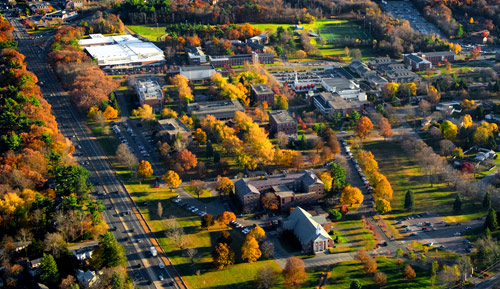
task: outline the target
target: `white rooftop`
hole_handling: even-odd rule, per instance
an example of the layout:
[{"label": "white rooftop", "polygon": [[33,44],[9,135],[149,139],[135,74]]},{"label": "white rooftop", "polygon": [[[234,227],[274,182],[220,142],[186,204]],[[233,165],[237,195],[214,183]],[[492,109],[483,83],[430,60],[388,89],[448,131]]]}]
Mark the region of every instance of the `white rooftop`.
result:
[{"label": "white rooftop", "polygon": [[120,35],[108,36],[104,36],[101,34],[90,34],[89,36],[90,38],[83,39],[79,40],[79,45],[83,47],[87,46],[96,45],[105,45],[123,42],[127,41],[128,42],[140,42],[142,41],[136,38],[131,35]]},{"label": "white rooftop", "polygon": [[129,41],[121,41],[116,44],[85,47],[85,49],[93,58],[97,59],[99,65],[121,65],[139,62],[154,62],[163,61],[165,58],[163,51],[151,42],[143,42],[137,39]]}]

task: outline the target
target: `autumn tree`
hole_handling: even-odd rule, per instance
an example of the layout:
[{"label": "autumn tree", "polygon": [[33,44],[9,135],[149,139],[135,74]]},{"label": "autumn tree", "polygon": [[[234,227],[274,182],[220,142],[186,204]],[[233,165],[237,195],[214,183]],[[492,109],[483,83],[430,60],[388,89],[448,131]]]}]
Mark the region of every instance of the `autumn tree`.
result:
[{"label": "autumn tree", "polygon": [[371,121],[368,117],[364,116],[362,116],[356,123],[356,125],[355,130],[359,137],[361,138],[365,138],[373,128],[373,125]]},{"label": "autumn tree", "polygon": [[216,221],[222,225],[228,226],[231,220],[234,221],[236,220],[236,217],[234,213],[227,211],[226,211],[221,214],[217,216]]},{"label": "autumn tree", "polygon": [[379,134],[385,138],[383,139],[385,139],[392,136],[392,131],[391,126],[387,118],[383,117],[381,117],[378,123]]},{"label": "autumn tree", "polygon": [[202,216],[201,225],[201,227],[207,229],[211,226],[213,226],[215,222],[214,217],[210,214],[204,214],[206,215]]},{"label": "autumn tree", "polygon": [[277,210],[278,208],[279,203],[277,198],[275,194],[271,192],[269,192],[264,194],[261,199],[262,206],[266,209],[271,210]]},{"label": "autumn tree", "polygon": [[112,119],[116,119],[118,116],[118,110],[117,110],[110,105],[108,105],[104,111],[103,114],[105,118],[109,120]]},{"label": "autumn tree", "polygon": [[405,268],[403,274],[406,279],[412,279],[416,278],[416,274],[413,268],[408,264]]},{"label": "autumn tree", "polygon": [[212,262],[215,268],[218,270],[228,267],[233,264],[234,264],[235,260],[235,255],[233,251],[231,249],[228,244],[224,243],[218,243],[215,247],[214,252],[213,250],[212,255],[213,260]]},{"label": "autumn tree", "polygon": [[278,273],[273,267],[269,266],[264,266],[259,269],[256,274],[254,278],[254,284],[256,285],[257,289],[269,289],[273,287],[276,283],[278,278]]},{"label": "autumn tree", "polygon": [[280,132],[277,133],[276,137],[276,141],[279,147],[279,148],[283,149],[286,148],[289,142],[289,138],[285,133],[280,131]]},{"label": "autumn tree", "polygon": [[116,154],[117,159],[131,171],[137,171],[137,166],[138,168],[139,163],[137,159],[133,153],[130,150],[126,144],[120,144],[117,149]]},{"label": "autumn tree", "polygon": [[246,260],[250,263],[252,263],[258,260],[261,256],[261,252],[257,241],[254,237],[253,235],[247,234],[245,241],[242,246],[241,249],[242,254],[241,259]]},{"label": "autumn tree", "polygon": [[376,272],[374,275],[374,282],[379,285],[383,285],[386,284],[387,280],[387,275],[382,272]]},{"label": "autumn tree", "polygon": [[194,133],[194,138],[202,145],[206,144],[207,140],[207,136],[205,132],[200,128],[197,128]]},{"label": "autumn tree", "polygon": [[217,180],[215,184],[215,189],[222,195],[228,195],[232,193],[234,189],[234,185],[230,179],[226,177],[224,177],[218,176]]},{"label": "autumn tree", "polygon": [[391,211],[391,207],[390,202],[384,199],[378,199],[376,202],[376,207],[375,205],[377,212],[379,212],[380,214],[384,214]]},{"label": "autumn tree", "polygon": [[362,193],[358,188],[349,186],[346,186],[342,191],[340,201],[341,204],[346,205],[352,206],[354,204],[361,204],[363,201],[364,197]]},{"label": "autumn tree", "polygon": [[168,185],[170,189],[174,189],[180,186],[182,182],[182,181],[179,176],[175,171],[169,170],[162,176],[162,180],[164,180],[167,185]]},{"label": "autumn tree", "polygon": [[440,97],[441,97],[440,93],[435,87],[431,85],[428,90],[428,98],[431,103],[435,105],[435,104],[439,103]]},{"label": "autumn tree", "polygon": [[447,139],[451,139],[456,137],[458,130],[457,126],[451,122],[447,120],[446,120],[442,122],[440,126],[440,130],[443,135],[444,138]]},{"label": "autumn tree", "polygon": [[377,271],[377,263],[375,259],[371,257],[370,257],[364,261],[364,269],[365,273],[369,274],[374,273]]},{"label": "autumn tree", "polygon": [[265,238],[265,232],[263,228],[257,225],[252,229],[250,231],[247,235],[248,236],[252,236],[259,242],[263,241]]},{"label": "autumn tree", "polygon": [[328,171],[324,172],[319,176],[319,177],[322,182],[323,182],[324,186],[324,188],[325,192],[329,192],[332,188],[333,178]]},{"label": "autumn tree", "polygon": [[148,178],[152,176],[153,174],[153,170],[151,165],[148,161],[144,160],[140,160],[142,161],[140,162],[137,170],[138,174],[144,178]]},{"label": "autumn tree", "polygon": [[284,284],[289,287],[298,287],[304,282],[306,278],[305,267],[304,262],[299,258],[294,256],[289,258],[288,257],[285,267],[282,272],[284,280]]},{"label": "autumn tree", "polygon": [[374,191],[374,197],[384,199],[388,200],[392,199],[393,191],[392,187],[386,177],[381,174],[377,173],[375,177],[379,179],[375,186]]},{"label": "autumn tree", "polygon": [[193,153],[186,149],[183,150],[176,153],[176,160],[180,163],[182,167],[186,170],[196,167],[196,166],[198,162],[196,157]]},{"label": "autumn tree", "polygon": [[189,103],[193,101],[194,97],[193,97],[191,88],[189,86],[189,82],[188,78],[183,75],[179,74],[176,74],[171,80],[171,82],[174,86],[176,91],[177,91],[180,101]]}]

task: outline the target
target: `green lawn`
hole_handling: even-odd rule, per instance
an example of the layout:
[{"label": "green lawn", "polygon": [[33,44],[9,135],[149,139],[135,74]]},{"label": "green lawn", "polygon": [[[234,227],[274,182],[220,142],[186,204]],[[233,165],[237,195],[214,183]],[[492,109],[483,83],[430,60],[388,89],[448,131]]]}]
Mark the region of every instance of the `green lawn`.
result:
[{"label": "green lawn", "polygon": [[340,227],[342,231],[341,232],[343,236],[349,240],[354,247],[360,249],[373,250],[376,242],[374,237],[369,230],[364,227],[361,220],[345,220],[336,224],[336,226]]},{"label": "green lawn", "polygon": [[455,197],[455,190],[446,183],[442,182],[431,185],[427,177],[423,173],[415,159],[404,151],[397,142],[382,141],[380,142],[365,142],[364,149],[372,152],[378,163],[381,173],[385,175],[391,184],[394,191],[391,203],[393,211],[387,218],[408,214],[403,209],[405,195],[408,190],[412,190],[415,195],[415,212],[436,212],[443,216],[451,216],[449,221],[458,220],[463,221],[470,220],[485,213],[478,211],[476,205],[473,201],[468,201],[464,202],[463,215],[455,216],[452,212],[452,208]]},{"label": "green lawn", "polygon": [[127,26],[128,28],[137,34],[138,34],[146,38],[151,41],[158,41],[162,36],[166,35],[165,28],[165,26],[163,26],[159,25],[157,28],[156,24],[149,24],[145,25],[131,25]]},{"label": "green lawn", "polygon": [[183,187],[183,189],[195,198],[203,202],[210,202],[211,200],[212,195],[210,190],[206,189],[205,189],[201,192],[200,196],[197,195],[193,189],[189,186],[187,186]]},{"label": "green lawn", "polygon": [[[427,271],[416,266],[412,266],[416,273],[416,278],[412,280],[406,280],[403,276],[404,265],[400,268],[394,259],[382,257],[377,257],[378,271],[385,273],[387,277],[387,283],[382,288],[387,289],[391,289],[410,288],[414,289],[421,288],[431,288],[430,282]],[[331,289],[348,289],[352,280],[356,279],[360,281],[364,289],[373,288],[380,288],[374,283],[373,279],[369,274],[365,274],[363,270],[363,264],[359,261],[355,260],[355,261],[344,262],[334,267],[331,272],[331,276],[327,282],[326,288]],[[439,289],[446,287],[435,285],[433,288]]]}]

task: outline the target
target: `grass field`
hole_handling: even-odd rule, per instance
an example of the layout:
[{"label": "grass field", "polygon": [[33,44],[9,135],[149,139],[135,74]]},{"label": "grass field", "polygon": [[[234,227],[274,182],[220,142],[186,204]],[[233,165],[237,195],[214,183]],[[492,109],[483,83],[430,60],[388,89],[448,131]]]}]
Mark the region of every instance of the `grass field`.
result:
[{"label": "grass field", "polygon": [[209,202],[213,201],[211,199],[212,195],[210,190],[206,189],[202,190],[202,191],[199,197],[190,186],[185,186],[184,189],[184,190],[194,197],[203,202]]},{"label": "grass field", "polygon": [[463,214],[457,216],[452,213],[452,208],[455,197],[455,190],[446,183],[442,182],[431,185],[414,158],[410,156],[402,149],[397,142],[365,142],[364,149],[372,152],[378,163],[381,173],[385,175],[391,184],[394,191],[391,203],[393,211],[385,218],[395,217],[408,214],[403,209],[405,195],[408,190],[412,190],[415,195],[415,208],[414,212],[426,212],[424,211],[436,212],[443,216],[448,216],[448,221],[466,221],[484,215],[484,212],[478,212],[476,205],[473,201],[464,202],[463,210]]},{"label": "grass field", "polygon": [[373,250],[376,242],[374,237],[369,230],[364,227],[361,220],[346,220],[336,224],[336,226],[341,228],[343,237],[348,239],[354,248],[370,250]]},{"label": "grass field", "polygon": [[[335,266],[332,270],[330,279],[327,282],[326,288],[331,289],[348,289],[352,280],[356,279],[360,281],[364,289],[373,288],[395,289],[404,288],[410,288],[414,289],[421,288],[431,288],[431,286],[427,271],[416,266],[412,266],[416,273],[416,278],[412,280],[406,280],[403,276],[403,270],[406,265],[399,267],[394,259],[382,257],[377,257],[378,271],[385,273],[387,277],[387,283],[381,287],[375,283],[370,275],[363,272],[363,264],[359,261],[353,261],[345,262]],[[446,288],[437,285],[432,288]]]},{"label": "grass field", "polygon": [[135,33],[140,35],[146,38],[151,41],[158,41],[160,37],[166,34],[165,31],[165,27],[161,25],[157,27],[156,24],[149,24],[145,25],[132,25],[126,26]]}]

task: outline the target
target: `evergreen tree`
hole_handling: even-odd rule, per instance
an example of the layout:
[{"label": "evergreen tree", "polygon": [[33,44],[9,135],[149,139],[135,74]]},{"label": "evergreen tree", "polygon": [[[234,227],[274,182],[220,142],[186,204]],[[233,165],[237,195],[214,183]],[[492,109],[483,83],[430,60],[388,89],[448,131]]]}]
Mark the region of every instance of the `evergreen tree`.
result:
[{"label": "evergreen tree", "polygon": [[110,267],[125,266],[126,264],[125,250],[122,245],[118,244],[118,243],[113,234],[106,232],[105,234],[101,235],[99,245],[95,251],[92,257],[94,261],[97,268]]},{"label": "evergreen tree", "polygon": [[209,158],[213,156],[213,148],[212,144],[210,140],[207,141],[206,150],[206,157]]},{"label": "evergreen tree", "polygon": [[52,255],[48,254],[44,254],[40,265],[40,281],[50,287],[52,287],[58,284],[59,284],[59,274],[58,270],[57,265]]},{"label": "evergreen tree", "polygon": [[491,236],[491,232],[489,228],[486,228],[484,234],[486,237]]},{"label": "evergreen tree", "polygon": [[490,208],[487,215],[484,226],[492,232],[496,231],[498,227],[496,212],[493,208]]},{"label": "evergreen tree", "polygon": [[408,190],[405,196],[405,199],[404,208],[409,211],[412,211],[414,208],[415,203],[414,194],[411,190]]},{"label": "evergreen tree", "polygon": [[217,165],[220,161],[220,153],[217,151],[215,151],[213,155],[215,165],[216,163]]},{"label": "evergreen tree", "polygon": [[486,193],[483,200],[483,208],[489,210],[491,207],[491,199],[490,194],[491,193],[487,192]]},{"label": "evergreen tree", "polygon": [[119,273],[118,272],[114,272],[112,276],[111,285],[112,285],[111,289],[124,289],[124,285],[123,280]]},{"label": "evergreen tree", "polygon": [[460,194],[457,194],[453,205],[453,209],[454,213],[460,213],[462,210],[462,206],[463,202],[461,198]]},{"label": "evergreen tree", "polygon": [[350,285],[350,289],[361,289],[362,287],[362,285],[359,280],[356,279],[352,281]]}]

